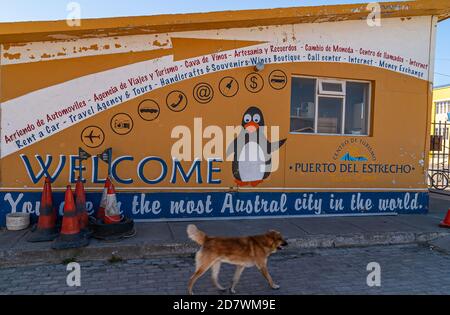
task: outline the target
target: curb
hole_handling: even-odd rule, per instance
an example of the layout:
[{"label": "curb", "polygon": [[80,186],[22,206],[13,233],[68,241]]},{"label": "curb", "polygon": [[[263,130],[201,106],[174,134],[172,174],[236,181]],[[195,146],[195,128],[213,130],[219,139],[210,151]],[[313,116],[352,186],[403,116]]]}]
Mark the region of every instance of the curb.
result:
[{"label": "curb", "polygon": [[[50,249],[38,250],[8,250],[0,251],[0,268],[13,267],[28,265],[45,264],[61,264],[65,261],[75,261],[80,262],[98,260],[107,260],[114,259],[115,261],[137,259],[144,259],[159,256],[182,255],[192,255],[198,250],[198,246],[192,242],[181,242],[181,243],[139,244],[101,243],[84,248],[59,251],[55,251]],[[450,237],[450,231],[444,232],[400,232],[339,235],[334,236],[328,235],[321,235],[307,236],[299,238],[288,239],[290,249],[316,249],[360,247],[399,245],[418,243],[427,243],[445,237]]]}]

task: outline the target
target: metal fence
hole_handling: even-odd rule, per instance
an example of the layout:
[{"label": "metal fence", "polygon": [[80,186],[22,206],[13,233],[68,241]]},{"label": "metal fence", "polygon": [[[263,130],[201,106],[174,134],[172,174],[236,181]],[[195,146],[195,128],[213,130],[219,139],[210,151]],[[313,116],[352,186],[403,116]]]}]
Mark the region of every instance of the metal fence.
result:
[{"label": "metal fence", "polygon": [[448,188],[450,175],[449,166],[450,140],[450,123],[446,121],[444,122],[436,122],[432,123],[432,127],[430,147],[430,159],[428,172],[429,178],[429,186],[438,189],[443,190]]}]

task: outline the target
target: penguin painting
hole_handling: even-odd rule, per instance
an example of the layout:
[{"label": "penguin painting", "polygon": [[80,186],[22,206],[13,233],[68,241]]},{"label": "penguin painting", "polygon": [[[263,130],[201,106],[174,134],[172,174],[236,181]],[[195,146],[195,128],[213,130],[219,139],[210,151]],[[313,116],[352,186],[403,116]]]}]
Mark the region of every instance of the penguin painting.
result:
[{"label": "penguin painting", "polygon": [[230,157],[233,153],[233,163],[232,168],[236,183],[239,187],[248,186],[256,187],[269,177],[272,172],[272,154],[281,148],[285,143],[287,139],[274,143],[270,143],[267,139],[262,129],[265,125],[263,114],[259,108],[255,107],[250,107],[243,116],[242,123],[243,130],[229,147],[227,152]]}]

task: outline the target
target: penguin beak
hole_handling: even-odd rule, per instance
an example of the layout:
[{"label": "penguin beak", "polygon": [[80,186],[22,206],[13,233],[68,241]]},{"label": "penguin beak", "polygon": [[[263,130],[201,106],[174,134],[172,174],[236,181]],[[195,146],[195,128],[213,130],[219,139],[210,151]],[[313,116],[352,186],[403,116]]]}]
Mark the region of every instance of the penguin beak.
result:
[{"label": "penguin beak", "polygon": [[250,122],[243,127],[250,133],[256,132],[259,128],[260,127],[257,123],[253,122]]}]

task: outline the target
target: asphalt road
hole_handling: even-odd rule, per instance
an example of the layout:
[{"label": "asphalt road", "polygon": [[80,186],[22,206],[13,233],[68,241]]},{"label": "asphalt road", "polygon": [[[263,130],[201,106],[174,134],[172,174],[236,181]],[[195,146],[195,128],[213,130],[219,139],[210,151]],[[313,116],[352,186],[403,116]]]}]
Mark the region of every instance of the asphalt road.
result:
[{"label": "asphalt road", "polygon": [[434,215],[443,218],[443,217],[448,210],[450,210],[450,191],[441,191],[443,192],[430,193],[430,215]]},{"label": "asphalt road", "polygon": [[[274,279],[282,288],[278,291],[272,291],[257,270],[249,268],[245,271],[237,288],[237,293],[245,295],[312,294],[450,294],[450,256],[421,245],[312,250],[297,250],[289,249],[276,254],[270,259],[269,269]],[[108,262],[80,262],[81,287],[68,287],[67,278],[70,273],[65,264],[39,265],[0,269],[0,294],[122,294],[186,294],[188,280],[194,270],[194,256],[173,256],[137,260]],[[450,208],[450,194],[432,194],[430,202],[430,215],[442,218],[444,213]],[[367,265],[373,262],[378,263],[381,268],[381,287],[371,287],[367,286]],[[209,273],[198,281],[194,291],[198,294],[222,294],[213,287]],[[234,272],[233,267],[224,264],[220,277],[223,286],[229,286]]]}]

